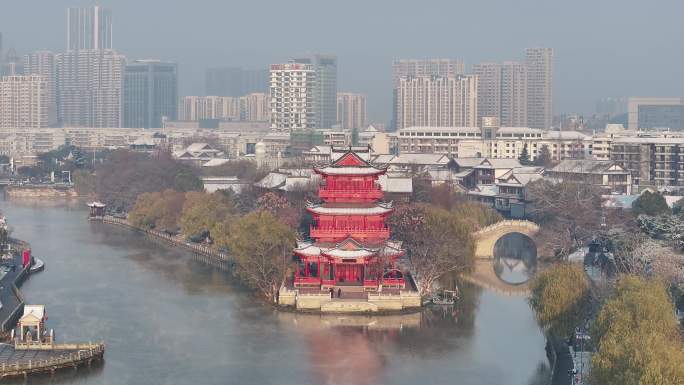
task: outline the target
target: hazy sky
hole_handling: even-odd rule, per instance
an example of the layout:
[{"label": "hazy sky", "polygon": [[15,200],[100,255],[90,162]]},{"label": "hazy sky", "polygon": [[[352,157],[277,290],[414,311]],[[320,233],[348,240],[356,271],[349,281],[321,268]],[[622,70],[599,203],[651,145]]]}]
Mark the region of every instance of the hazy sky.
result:
[{"label": "hazy sky", "polygon": [[[339,90],[367,93],[369,118],[375,121],[388,121],[391,113],[390,67],[393,58],[463,58],[468,68],[476,62],[522,59],[524,47],[546,46],[555,48],[555,112],[592,112],[597,99],[607,96],[684,96],[684,1],[670,0],[491,0],[448,1],[364,0],[329,1],[320,0],[260,1],[200,0],[104,0],[99,3],[113,10],[115,48],[132,59],[157,58],[180,62],[180,95],[204,93],[204,70],[211,66],[263,67],[305,53],[337,53],[339,62]],[[66,44],[66,7],[92,5],[95,1],[69,0],[0,0],[0,28],[7,48],[13,46],[20,53],[41,49],[62,50]]]}]

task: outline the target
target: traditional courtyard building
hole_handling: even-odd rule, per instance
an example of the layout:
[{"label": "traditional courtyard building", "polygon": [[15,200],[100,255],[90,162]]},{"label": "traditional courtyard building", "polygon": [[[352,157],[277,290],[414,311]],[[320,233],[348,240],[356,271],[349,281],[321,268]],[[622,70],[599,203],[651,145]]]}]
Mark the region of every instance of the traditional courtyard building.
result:
[{"label": "traditional courtyard building", "polygon": [[404,272],[397,268],[397,259],[404,254],[400,242],[390,240],[390,230],[385,221],[393,211],[392,204],[382,202],[383,193],[378,182],[379,177],[386,173],[386,166],[374,165],[350,149],[327,165],[313,170],[322,177],[318,195],[322,203],[309,203],[307,208],[314,220],[310,230],[310,241],[301,241],[294,251],[297,267],[293,283],[296,288],[308,288],[324,291],[343,286],[345,292],[352,287],[361,292],[374,292],[390,289],[404,289],[407,284]]}]

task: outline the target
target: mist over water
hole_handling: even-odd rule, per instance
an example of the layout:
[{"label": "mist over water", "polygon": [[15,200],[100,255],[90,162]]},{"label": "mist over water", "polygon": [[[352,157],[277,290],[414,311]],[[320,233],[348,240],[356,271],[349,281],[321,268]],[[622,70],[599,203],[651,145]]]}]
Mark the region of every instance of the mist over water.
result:
[{"label": "mist over water", "polygon": [[49,205],[32,202],[3,201],[0,208],[13,228],[13,236],[29,241],[35,255],[46,260],[46,270],[30,278],[21,289],[29,303],[45,304],[49,316],[48,327],[55,329],[58,341],[106,341],[107,347],[104,365],[50,377],[29,379],[34,384],[409,384],[423,383],[428,373],[432,383],[458,383],[480,385],[529,384],[546,361],[543,337],[524,298],[500,296],[474,287],[465,287],[462,299],[457,307],[427,309],[424,313],[388,317],[307,315],[278,311],[256,300],[227,274],[199,263],[186,253],[169,249],[129,230],[86,220],[87,213],[83,203]]}]

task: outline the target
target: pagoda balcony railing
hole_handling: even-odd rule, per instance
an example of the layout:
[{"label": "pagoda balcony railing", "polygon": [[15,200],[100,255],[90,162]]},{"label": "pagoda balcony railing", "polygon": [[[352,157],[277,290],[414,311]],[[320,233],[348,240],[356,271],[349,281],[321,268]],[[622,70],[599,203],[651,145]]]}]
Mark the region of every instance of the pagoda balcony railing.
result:
[{"label": "pagoda balcony railing", "polygon": [[356,190],[347,190],[333,189],[321,188],[318,194],[320,199],[374,199],[381,199],[383,196],[383,192],[378,189]]},{"label": "pagoda balcony railing", "polygon": [[310,238],[341,238],[350,235],[356,238],[389,238],[390,234],[390,228],[373,229],[353,228],[316,228],[312,226],[310,228]]},{"label": "pagoda balcony railing", "polygon": [[321,281],[322,280],[318,277],[294,277],[294,284],[296,287],[304,285],[304,286],[315,285],[313,286],[320,285]]},{"label": "pagoda balcony railing", "polygon": [[405,283],[405,279],[403,278],[384,278],[383,277],[382,282],[384,285],[395,285],[399,284],[403,285]]}]

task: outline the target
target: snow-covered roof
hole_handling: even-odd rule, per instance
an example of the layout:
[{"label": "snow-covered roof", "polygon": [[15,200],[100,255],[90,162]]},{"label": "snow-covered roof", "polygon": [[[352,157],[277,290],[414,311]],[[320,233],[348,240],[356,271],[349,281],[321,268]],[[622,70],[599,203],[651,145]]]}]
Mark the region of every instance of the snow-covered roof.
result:
[{"label": "snow-covered roof", "polygon": [[486,168],[503,169],[520,167],[521,165],[518,159],[502,158],[483,158],[479,165],[476,165],[475,168]]},{"label": "snow-covered roof", "polygon": [[322,174],[331,175],[374,175],[379,174],[385,172],[385,169],[380,169],[373,167],[333,167],[330,166],[322,168],[315,169]]},{"label": "snow-covered roof", "polygon": [[377,251],[366,249],[349,250],[345,250],[337,248],[323,251],[322,252],[323,254],[329,256],[339,258],[364,258],[372,256],[377,254]]},{"label": "snow-covered roof", "polygon": [[262,179],[255,183],[255,186],[267,189],[272,189],[279,188],[285,185],[288,178],[288,175],[281,173],[275,172],[271,172]]},{"label": "snow-covered roof", "polygon": [[548,171],[555,172],[577,173],[582,174],[611,174],[609,173],[625,174],[629,172],[613,161],[609,160],[563,160],[556,166]]},{"label": "snow-covered roof", "polygon": [[381,175],[378,180],[379,185],[380,184],[382,191],[389,193],[412,193],[412,186],[413,179],[409,176],[401,176]]},{"label": "snow-covered roof", "polygon": [[43,305],[24,305],[24,310],[22,318],[31,315],[41,320],[44,318],[45,312],[45,306]]},{"label": "snow-covered roof", "polygon": [[472,190],[467,193],[471,195],[488,196],[493,197],[497,195],[498,193],[498,189],[496,185],[478,185],[475,190]]},{"label": "snow-covered roof", "polygon": [[583,140],[591,137],[578,131],[545,131],[543,134],[543,138],[551,139],[564,140]]},{"label": "snow-covered roof", "polygon": [[321,248],[312,244],[309,242],[299,242],[297,248],[294,249],[295,253],[310,256],[317,256],[321,254]]},{"label": "snow-covered roof", "polygon": [[374,157],[373,162],[379,164],[385,164],[389,163],[392,159],[396,157],[396,155],[390,154],[379,154]]},{"label": "snow-covered roof", "polygon": [[306,208],[311,212],[316,214],[339,215],[384,215],[392,212],[392,207],[391,203],[384,204],[380,203],[376,205],[367,207],[348,207],[330,204],[318,205],[311,204]]},{"label": "snow-covered roof", "polygon": [[447,155],[443,154],[417,153],[403,153],[399,155],[392,158],[388,163],[391,165],[399,164],[422,165],[444,165],[448,164],[450,159]]},{"label": "snow-covered roof", "polygon": [[185,150],[189,152],[198,152],[210,150],[213,150],[209,144],[207,143],[191,143]]},{"label": "snow-covered roof", "polygon": [[374,256],[380,253],[389,256],[402,254],[401,242],[389,240],[380,245],[374,246],[368,246],[363,244],[351,237],[350,237],[337,244],[324,246],[307,241],[298,241],[298,245],[294,251],[296,254],[315,257],[321,255],[334,258],[365,258]]},{"label": "snow-covered roof", "polygon": [[203,164],[203,167],[213,167],[220,166],[229,162],[231,161],[229,159],[221,158],[214,158],[212,159],[211,159],[207,162]]}]

